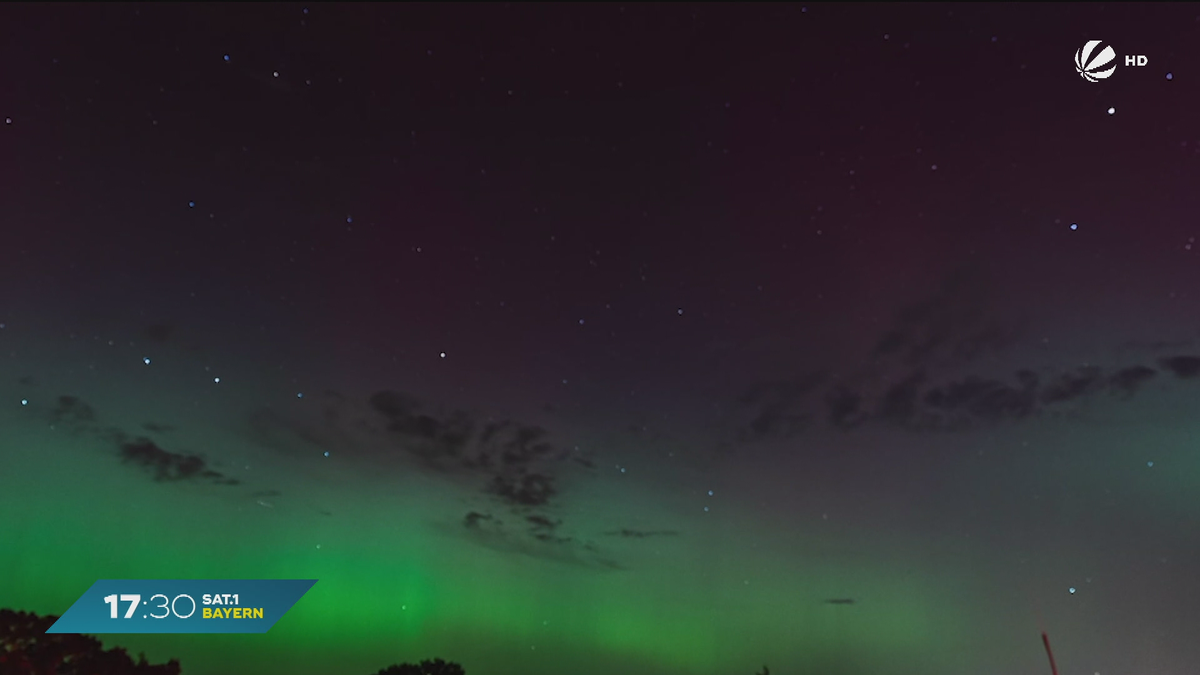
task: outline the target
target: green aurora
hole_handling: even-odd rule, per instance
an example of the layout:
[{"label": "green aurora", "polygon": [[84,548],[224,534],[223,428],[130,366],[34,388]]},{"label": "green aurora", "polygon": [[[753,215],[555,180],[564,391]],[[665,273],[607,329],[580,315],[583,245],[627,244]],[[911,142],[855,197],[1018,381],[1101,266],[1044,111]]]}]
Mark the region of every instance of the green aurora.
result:
[{"label": "green aurora", "polygon": [[[3,489],[4,524],[1,574],[0,606],[59,615],[99,578],[317,578],[319,583],[267,635],[112,635],[102,639],[158,661],[179,657],[189,675],[227,673],[369,673],[391,663],[438,656],[460,662],[474,675],[638,672],[664,675],[750,673],[766,662],[778,673],[995,673],[1042,668],[1037,632],[1051,623],[1063,662],[1086,661],[1087,631],[1118,631],[1119,621],[1087,615],[1088,596],[1063,592],[1072,582],[1099,596],[1091,581],[1071,580],[1072,569],[1088,569],[1098,579],[1121,561],[1090,560],[1104,538],[1164,536],[1163,528],[1119,518],[1120,503],[1149,500],[1156,514],[1195,518],[1194,478],[1199,472],[1186,427],[1158,424],[1154,471],[1146,467],[1116,495],[1102,487],[1132,470],[1124,441],[1144,437],[1140,426],[1110,415],[1111,428],[1101,434],[1068,417],[990,431],[915,438],[899,432],[805,437],[805,445],[838,447],[821,462],[756,458],[752,451],[680,458],[671,450],[652,462],[628,461],[629,471],[565,470],[555,504],[541,508],[505,506],[461,476],[443,473],[410,456],[398,461],[370,446],[394,441],[340,430],[342,449],[304,424],[306,399],[278,403],[268,417],[241,406],[258,395],[190,394],[168,375],[188,370],[181,355],[166,354],[161,388],[141,369],[113,364],[107,386],[126,381],[148,393],[114,395],[114,390],[66,380],[13,390],[2,426],[9,458]],[[199,480],[154,480],[145,468],[121,460],[103,429],[140,428],[149,419],[170,419],[161,444],[183,453],[197,452],[239,485],[217,485]],[[513,529],[476,532],[463,521],[470,511],[516,522],[547,511],[581,547],[514,541]],[[1149,395],[1128,418],[1178,403],[1179,389]],[[823,483],[856,475],[862,489],[831,492]],[[925,457],[901,461],[865,449],[890,446]],[[336,397],[342,409],[367,409],[368,395]],[[58,390],[79,398],[70,416],[54,401]],[[271,419],[274,431],[247,433],[247,419]],[[953,466],[919,480],[921,461]],[[1046,455],[1030,450],[1038,444],[1061,448]]]}]

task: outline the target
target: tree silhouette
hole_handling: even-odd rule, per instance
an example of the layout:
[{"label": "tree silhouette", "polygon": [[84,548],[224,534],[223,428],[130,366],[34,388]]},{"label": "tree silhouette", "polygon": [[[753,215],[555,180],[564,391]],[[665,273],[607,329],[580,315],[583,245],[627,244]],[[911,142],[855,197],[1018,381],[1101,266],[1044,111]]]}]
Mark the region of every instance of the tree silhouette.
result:
[{"label": "tree silhouette", "polygon": [[[0,675],[181,675],[181,666],[175,658],[162,665],[150,665],[142,653],[135,662],[124,648],[116,647],[104,651],[101,641],[91,636],[74,634],[47,634],[46,630],[57,620],[56,616],[40,616],[28,612],[0,609]],[[379,671],[376,675],[465,675],[465,669],[457,663],[445,661],[439,658],[414,664],[407,663],[391,665]],[[769,670],[765,665],[759,675],[771,675]]]},{"label": "tree silhouette", "polygon": [[101,642],[94,637],[74,634],[47,634],[46,630],[57,620],[56,616],[40,617],[32,613],[0,609],[0,675],[180,675],[180,665],[176,659],[161,665],[150,665],[142,654],[136,663],[122,647],[104,650]]},{"label": "tree silhouette", "polygon": [[465,671],[462,666],[456,663],[444,661],[440,658],[431,661],[425,660],[416,665],[407,663],[391,665],[379,671],[376,675],[465,675]]}]

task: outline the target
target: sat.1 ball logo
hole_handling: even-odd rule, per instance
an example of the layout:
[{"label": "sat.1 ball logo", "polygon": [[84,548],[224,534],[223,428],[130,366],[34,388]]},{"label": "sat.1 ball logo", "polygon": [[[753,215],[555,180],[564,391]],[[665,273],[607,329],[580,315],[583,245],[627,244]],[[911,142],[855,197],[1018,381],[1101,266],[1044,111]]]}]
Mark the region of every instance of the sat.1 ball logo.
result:
[{"label": "sat.1 ball logo", "polygon": [[[1112,46],[1105,44],[1099,40],[1088,40],[1084,46],[1076,51],[1074,59],[1076,72],[1087,82],[1096,83],[1106,79],[1113,75],[1119,63],[1117,54]],[[1123,58],[1124,65],[1128,67],[1145,67],[1148,63],[1148,59],[1145,55],[1137,54],[1126,54]]]},{"label": "sat.1 ball logo", "polygon": [[1097,49],[1103,42],[1099,40],[1089,40],[1084,46],[1076,51],[1075,58],[1075,66],[1078,74],[1086,81],[1094,83],[1109,77],[1116,71],[1116,53],[1111,45],[1106,45],[1101,49]]}]

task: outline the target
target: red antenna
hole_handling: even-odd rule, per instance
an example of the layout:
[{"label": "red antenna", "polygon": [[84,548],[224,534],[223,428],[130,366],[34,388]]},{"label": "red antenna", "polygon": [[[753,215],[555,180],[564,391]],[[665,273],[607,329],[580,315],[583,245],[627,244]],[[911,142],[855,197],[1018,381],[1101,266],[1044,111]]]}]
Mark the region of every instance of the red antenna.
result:
[{"label": "red antenna", "polygon": [[1052,675],[1058,675],[1058,673],[1053,655],[1047,633],[1043,631],[1042,634],[1042,638],[1049,660],[1052,672]]}]

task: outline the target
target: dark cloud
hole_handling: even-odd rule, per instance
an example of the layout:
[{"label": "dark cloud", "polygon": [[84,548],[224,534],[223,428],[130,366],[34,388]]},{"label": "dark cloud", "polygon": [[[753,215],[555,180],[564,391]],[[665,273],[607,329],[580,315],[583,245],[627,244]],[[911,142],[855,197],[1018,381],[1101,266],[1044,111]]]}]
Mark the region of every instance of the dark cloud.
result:
[{"label": "dark cloud", "polygon": [[1183,379],[1193,379],[1200,375],[1200,357],[1187,355],[1182,355],[1164,358],[1159,361],[1159,365],[1165,370],[1169,371],[1177,377]]},{"label": "dark cloud", "polygon": [[927,425],[950,429],[970,426],[979,422],[995,423],[1000,421],[1022,419],[1033,415],[1037,409],[1037,375],[1029,371],[1020,371],[1016,374],[1017,386],[1001,381],[974,377],[932,388],[924,394],[923,402],[935,423]]},{"label": "dark cloud", "polygon": [[505,466],[523,466],[546,458],[554,453],[554,447],[545,440],[546,431],[539,427],[520,425],[510,421],[487,424],[479,438],[479,445],[483,452],[492,456],[498,456]]},{"label": "dark cloud", "polygon": [[[458,411],[442,415],[425,409],[416,398],[393,391],[380,391],[369,397],[369,406],[385,419],[387,432],[402,443],[403,448],[442,470],[463,473],[485,474],[485,491],[514,507],[545,506],[558,492],[554,477],[546,467],[573,456],[559,449],[549,441],[549,434],[544,428],[509,420],[489,421],[483,424],[475,423],[467,413]],[[575,458],[586,466],[591,462]]]},{"label": "dark cloud", "polygon": [[807,398],[827,378],[823,371],[804,375],[795,379],[756,384],[739,399],[739,404],[744,408],[755,410],[752,418],[742,431],[742,440],[759,440],[767,438],[789,438],[805,430],[812,421],[811,415],[803,412],[799,404]]},{"label": "dark cloud", "polygon": [[[228,476],[213,468],[206,459],[198,455],[172,452],[166,450],[151,439],[141,435],[132,435],[121,428],[100,424],[100,416],[92,406],[77,396],[63,395],[55,399],[54,404],[46,413],[47,420],[62,430],[109,444],[115,451],[115,455],[122,463],[142,469],[156,482],[202,482],[223,486],[239,485],[241,481]],[[146,423],[141,426],[148,431],[161,433],[171,431],[172,427],[151,423]]]},{"label": "dark cloud", "polygon": [[875,419],[902,426],[908,426],[918,421],[920,411],[920,399],[921,387],[925,379],[924,373],[918,371],[889,387],[880,399],[875,415]]},{"label": "dark cloud", "polygon": [[1104,378],[1102,369],[1094,367],[1084,367],[1061,374],[1054,380],[1048,383],[1041,392],[1040,398],[1043,403],[1050,404],[1066,402],[1095,393],[1108,384]]},{"label": "dark cloud", "polygon": [[1134,366],[1122,369],[1111,376],[1109,381],[1112,388],[1118,393],[1127,397],[1132,396],[1143,385],[1157,375],[1157,370],[1144,366]]},{"label": "dark cloud", "polygon": [[[1134,364],[1107,374],[1101,367],[1088,366],[1072,369],[1043,378],[1031,370],[1019,370],[1010,378],[990,378],[975,376],[934,382],[924,370],[918,369],[881,387],[834,385],[822,397],[828,424],[835,429],[851,430],[870,424],[896,427],[917,431],[956,430],[1029,418],[1063,405],[1105,393],[1127,400],[1158,373],[1154,368]],[[781,398],[763,396],[764,386],[759,386],[741,400],[765,402],[751,414],[751,421],[737,432],[738,438],[759,440],[788,438],[795,432],[785,421],[809,416],[814,405],[807,396],[789,398],[786,405],[780,405]],[[1160,360],[1162,367],[1182,379],[1200,378],[1200,357],[1176,356]]]},{"label": "dark cloud", "polygon": [[457,412],[445,418],[421,411],[421,404],[415,398],[393,391],[382,391],[371,395],[369,405],[387,420],[387,431],[410,442],[407,448],[431,461],[461,458],[472,436],[473,426],[465,413]]},{"label": "dark cloud", "polygon": [[[959,421],[970,414],[996,418],[1016,406],[1006,387],[998,383],[988,387],[979,382],[947,383],[944,374],[1009,346],[1019,336],[1020,330],[986,317],[991,295],[983,278],[969,270],[948,277],[931,295],[901,309],[874,345],[864,373],[828,379],[823,373],[801,375],[793,379],[763,383],[751,387],[739,400],[750,417],[736,430],[739,440],[785,439],[795,435],[822,421],[837,429],[850,430],[871,422],[909,428],[937,427],[948,414]],[[885,376],[889,373],[904,372],[899,378]]]},{"label": "dark cloud", "polygon": [[557,527],[561,524],[561,521],[552,520],[544,516],[536,515],[530,515],[525,519],[536,529],[553,529]]},{"label": "dark cloud", "polygon": [[[834,429],[850,431],[870,424],[919,431],[952,430],[1023,420],[1106,392],[1127,401],[1160,371],[1139,363],[1108,372],[1097,366],[1074,367],[1043,376],[1027,368],[1012,376],[956,375],[966,370],[978,372],[980,358],[1010,347],[1022,331],[988,317],[989,294],[982,278],[968,271],[949,278],[934,294],[902,309],[875,342],[866,365],[856,374],[828,377],[818,373],[759,383],[748,388],[738,401],[741,407],[733,438],[743,441],[787,439],[823,422]],[[1178,355],[1158,359],[1159,368],[1181,379],[1200,379],[1200,356]],[[1185,342],[1155,342],[1123,345],[1122,350],[1177,348]]]},{"label": "dark cloud", "polygon": [[572,537],[560,536],[555,533],[560,524],[561,526],[561,521],[557,521],[538,515],[527,516],[526,520],[531,524],[530,532],[532,536],[539,541],[546,543],[561,544],[569,544],[574,541]]},{"label": "dark cloud", "polygon": [[195,480],[204,480],[223,485],[235,485],[240,482],[235,479],[229,478],[216,471],[209,469],[205,460],[199,456],[178,454],[166,451],[147,438],[141,437],[120,444],[120,454],[123,460],[150,470],[155,480],[163,482]]},{"label": "dark cloud", "polygon": [[863,396],[844,387],[839,386],[827,397],[826,402],[829,422],[837,429],[851,429],[860,425],[867,418],[862,410]]},{"label": "dark cloud", "polygon": [[489,514],[485,514],[473,511],[467,514],[464,518],[464,526],[468,528],[479,528],[482,521],[490,521],[493,517]]},{"label": "dark cloud", "polygon": [[30,387],[37,386],[36,380],[31,376],[22,376],[17,379],[18,384],[22,386]]},{"label": "dark cloud", "polygon": [[64,395],[57,398],[56,405],[50,410],[50,418],[53,424],[61,424],[65,423],[79,425],[92,424],[96,419],[96,412],[92,407],[75,396]]},{"label": "dark cloud", "polygon": [[168,433],[174,431],[174,427],[170,426],[151,422],[147,422],[142,425],[143,429],[151,433],[160,433],[158,434]]},{"label": "dark cloud", "polygon": [[507,554],[515,554],[562,564],[607,570],[623,570],[623,566],[602,554],[593,544],[571,537],[557,534],[558,522],[542,516],[531,516],[524,519],[529,531],[511,531],[502,520],[489,513],[471,511],[466,514],[462,521],[462,527],[459,531],[476,544]]},{"label": "dark cloud", "polygon": [[[482,418],[460,410],[446,411],[408,394],[384,389],[368,396],[364,405],[336,392],[327,392],[320,404],[320,414],[294,415],[265,407],[248,415],[247,431],[255,442],[294,457],[319,457],[326,451],[357,460],[377,470],[407,459],[416,461],[415,467],[461,485],[473,484],[493,507],[506,509],[512,516],[511,522],[524,521],[525,527],[506,527],[484,508],[471,511],[463,520],[463,530],[476,533],[473,539],[492,547],[518,549],[533,554],[539,549],[523,550],[527,546],[570,546],[583,556],[585,543],[565,532],[562,520],[552,515],[562,497],[559,476],[563,468],[576,465],[594,469],[594,463],[576,449],[569,450],[554,442],[548,429],[510,419]],[[415,465],[404,464],[406,471]]]},{"label": "dark cloud", "polygon": [[543,506],[558,493],[553,467],[568,460],[590,468],[594,463],[579,454],[566,451],[551,443],[549,432],[541,427],[504,419],[477,423],[466,411],[443,413],[433,410],[414,397],[386,389],[367,397],[367,418],[355,415],[352,402],[339,394],[328,393],[320,415],[293,419],[278,411],[264,408],[249,414],[247,431],[255,442],[294,456],[320,456],[324,451],[354,454],[382,461],[405,454],[420,461],[426,467],[450,478],[479,479],[484,492],[513,506]]},{"label": "dark cloud", "polygon": [[969,271],[963,271],[947,278],[934,294],[904,308],[896,314],[891,325],[877,342],[873,350],[875,360],[883,362],[895,360],[908,368],[925,368],[938,363],[962,363],[1005,348],[1017,337],[1020,331],[983,319],[991,297],[982,278]]},{"label": "dark cloud", "polygon": [[500,497],[510,504],[524,506],[545,506],[556,493],[553,478],[545,475],[533,473],[511,478],[504,476],[494,476],[489,487],[491,493]]},{"label": "dark cloud", "polygon": [[834,598],[825,600],[825,604],[840,605],[852,605],[856,603],[855,599],[849,598]]}]

